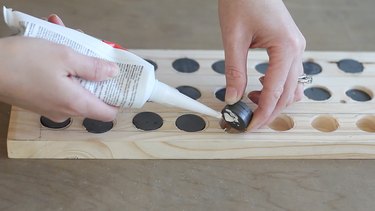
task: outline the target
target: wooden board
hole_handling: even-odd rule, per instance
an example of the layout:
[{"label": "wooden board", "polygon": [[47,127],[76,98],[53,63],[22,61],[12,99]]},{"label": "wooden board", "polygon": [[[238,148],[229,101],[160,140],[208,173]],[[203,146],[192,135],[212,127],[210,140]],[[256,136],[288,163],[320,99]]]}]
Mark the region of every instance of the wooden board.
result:
[{"label": "wooden board", "polygon": [[[83,118],[74,118],[68,128],[54,130],[41,126],[39,115],[14,107],[12,108],[7,142],[8,154],[9,158],[61,158],[76,159],[80,158],[95,159],[274,159],[309,158],[316,159],[331,158],[336,159],[359,158],[375,158],[375,105],[373,97],[375,92],[375,52],[306,52],[303,60],[315,62],[322,67],[322,73],[313,76],[314,80],[312,84],[306,85],[305,89],[316,87],[324,88],[330,92],[331,96],[328,100],[320,101],[312,100],[304,96],[303,100],[287,108],[283,113],[270,127],[264,128],[252,133],[230,134],[220,128],[218,120],[198,114],[206,123],[206,127],[200,132],[188,132],[182,131],[176,127],[175,122],[180,115],[191,113],[183,110],[150,103],[141,109],[126,109],[119,114],[114,127],[108,132],[100,134],[93,134],[86,131],[82,124]],[[138,55],[156,62],[158,66],[156,73],[158,79],[172,86],[188,85],[196,88],[200,91],[202,96],[198,100],[217,110],[221,110],[226,104],[215,97],[215,92],[225,86],[225,75],[213,71],[211,67],[213,63],[224,58],[223,51],[173,50],[132,50]],[[268,56],[263,50],[250,53],[248,60],[248,84],[247,91],[261,88],[257,79],[263,75],[255,70],[255,65],[268,61]],[[150,111],[159,114],[163,120],[163,124],[161,128],[151,131],[145,131],[138,129],[133,125],[132,120],[135,115],[144,111]],[[172,63],[175,59],[187,57],[196,60],[200,65],[199,70],[193,73],[181,73],[173,69]],[[343,59],[354,59],[363,64],[365,70],[361,73],[346,73],[338,68],[337,62]],[[372,100],[361,102],[352,99],[346,95],[346,91],[355,88],[361,90],[370,96]],[[248,99],[244,100],[250,107],[256,108]]]}]

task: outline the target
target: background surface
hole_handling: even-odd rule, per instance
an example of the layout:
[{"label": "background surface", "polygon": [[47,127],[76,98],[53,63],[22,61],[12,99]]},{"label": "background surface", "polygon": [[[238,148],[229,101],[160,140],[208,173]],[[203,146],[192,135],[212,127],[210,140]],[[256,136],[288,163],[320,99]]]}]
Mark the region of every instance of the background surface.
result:
[{"label": "background surface", "polygon": [[[0,104],[0,210],[268,210],[372,210],[375,205],[375,161],[371,160],[82,160],[13,160],[6,157],[6,138],[10,105]],[[67,26],[80,29],[91,35],[116,42],[128,48],[161,49],[222,49],[216,0],[161,0],[157,1],[137,0],[109,0],[105,1],[93,0],[68,1],[54,0],[16,0],[8,1],[0,0],[1,4],[38,17],[45,17],[54,12],[62,18]],[[313,0],[284,0],[287,6],[307,40],[307,50],[340,51],[375,51],[375,16],[373,12],[375,1],[371,0]],[[10,33],[1,19],[0,24],[0,37],[7,37]]]}]

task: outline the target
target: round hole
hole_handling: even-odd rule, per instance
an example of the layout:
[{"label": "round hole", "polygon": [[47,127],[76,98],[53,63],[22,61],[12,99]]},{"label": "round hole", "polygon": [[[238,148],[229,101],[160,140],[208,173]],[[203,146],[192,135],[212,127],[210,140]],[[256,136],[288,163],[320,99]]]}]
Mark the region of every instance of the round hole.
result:
[{"label": "round hole", "polygon": [[351,89],[347,91],[346,90],[346,95],[352,99],[356,101],[364,102],[366,101],[370,101],[372,99],[371,95],[367,93],[367,92],[360,89]]},{"label": "round hole", "polygon": [[371,132],[371,133],[375,132],[375,116],[365,116],[361,118],[356,122],[357,127],[362,130],[367,132]]},{"label": "round hole", "polygon": [[263,63],[261,63],[256,65],[255,68],[259,73],[265,74],[269,65],[269,63],[267,62]]},{"label": "round hole", "polygon": [[172,64],[173,68],[178,71],[180,72],[187,73],[191,73],[197,71],[199,68],[200,67],[198,62],[192,59],[188,58],[182,58],[175,60]]},{"label": "round hole", "polygon": [[134,126],[139,129],[146,131],[148,131],[155,130],[159,128],[163,125],[163,120],[158,114],[151,112],[141,112],[134,116],[133,120],[132,121]]},{"label": "round hole", "polygon": [[322,72],[322,67],[318,64],[314,62],[308,61],[307,62],[303,62],[303,65],[304,73],[308,75],[314,75],[318,74]]},{"label": "round hole", "polygon": [[220,89],[217,91],[215,93],[216,98],[219,99],[219,100],[224,102],[225,100],[225,98],[226,88],[221,88],[223,89]]},{"label": "round hole", "polygon": [[197,100],[198,99],[201,97],[201,94],[199,90],[193,87],[189,86],[180,86],[176,88],[178,91],[193,99]]},{"label": "round hole", "polygon": [[200,117],[196,115],[190,114],[186,114],[181,116],[176,119],[176,126],[181,130],[188,132],[194,132],[201,131],[205,128],[206,124],[204,120]]},{"label": "round hole", "polygon": [[47,118],[47,117],[41,116],[40,121],[40,122],[44,127],[52,129],[63,129],[68,127],[71,123],[71,118],[69,118],[66,120],[62,122],[55,122]]},{"label": "round hole", "polygon": [[220,60],[212,64],[212,66],[211,66],[214,71],[221,74],[225,74],[225,62],[224,60]]},{"label": "round hole", "polygon": [[294,123],[293,119],[290,116],[283,114],[279,116],[267,126],[276,131],[287,131],[293,128],[294,127]]},{"label": "round hole", "polygon": [[317,101],[321,101],[328,100],[331,96],[330,92],[326,89],[321,87],[311,87],[304,90],[304,95],[310,99],[313,100]]},{"label": "round hole", "polygon": [[83,125],[87,131],[87,132],[92,133],[98,134],[100,133],[104,133],[112,129],[114,125],[115,124],[111,121],[109,122],[105,122],[88,118],[85,118],[83,122]]},{"label": "round hole", "polygon": [[156,62],[154,62],[154,61],[149,59],[145,59],[145,60],[154,66],[154,68],[155,72],[158,68],[158,64],[157,66]]},{"label": "round hole", "polygon": [[355,60],[351,59],[345,59],[341,60],[337,63],[338,67],[338,68],[347,73],[358,73],[363,72],[364,68],[363,64]]},{"label": "round hole", "polygon": [[311,123],[312,127],[319,131],[324,132],[332,132],[338,129],[339,125],[339,124],[335,118],[329,115],[319,115],[321,116],[317,116]]}]

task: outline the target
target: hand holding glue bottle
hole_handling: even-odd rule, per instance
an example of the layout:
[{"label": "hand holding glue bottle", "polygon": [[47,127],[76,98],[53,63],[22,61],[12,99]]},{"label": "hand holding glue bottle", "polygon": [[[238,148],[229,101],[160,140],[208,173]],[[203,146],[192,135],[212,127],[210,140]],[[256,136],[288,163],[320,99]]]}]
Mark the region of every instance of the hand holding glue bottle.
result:
[{"label": "hand holding glue bottle", "polygon": [[200,113],[217,118],[222,118],[220,113],[181,93],[176,89],[165,84],[155,79],[154,67],[146,61],[139,57],[127,51],[113,47],[93,37],[72,29],[57,25],[14,10],[3,7],[4,19],[8,26],[20,35],[24,36],[44,39],[70,47],[77,52],[85,55],[99,58],[117,63],[120,69],[120,73],[115,78],[105,81],[97,82],[80,79],[80,84],[104,102],[110,105],[131,108],[140,108],[148,101],[176,107]]}]

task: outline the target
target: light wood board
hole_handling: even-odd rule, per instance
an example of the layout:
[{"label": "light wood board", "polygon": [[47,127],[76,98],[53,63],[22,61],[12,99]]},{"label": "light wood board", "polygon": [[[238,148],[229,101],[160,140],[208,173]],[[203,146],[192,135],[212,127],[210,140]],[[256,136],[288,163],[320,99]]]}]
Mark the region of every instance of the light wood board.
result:
[{"label": "light wood board", "polygon": [[[375,105],[373,97],[375,90],[375,52],[305,52],[304,61],[313,61],[319,64],[323,69],[322,73],[313,76],[314,80],[312,84],[306,85],[305,89],[312,87],[323,87],[331,92],[331,98],[324,101],[314,101],[306,97],[284,110],[282,115],[270,126],[251,133],[242,133],[236,134],[228,133],[220,128],[218,120],[207,116],[199,115],[206,121],[206,128],[198,132],[187,132],[179,130],[175,125],[176,119],[180,116],[191,112],[175,108],[166,107],[152,103],[147,103],[143,109],[126,109],[119,113],[112,131],[100,134],[89,134],[82,125],[83,118],[74,118],[70,126],[64,129],[53,130],[40,125],[40,115],[16,107],[12,108],[7,140],[8,156],[12,158],[50,158],[73,159],[293,159],[323,159],[330,158],[334,159],[375,158]],[[214,72],[211,67],[213,63],[224,58],[223,51],[175,50],[130,50],[143,58],[150,59],[157,63],[158,67],[156,74],[159,80],[175,87],[185,85],[192,86],[200,90],[202,96],[199,101],[217,110],[221,110],[226,104],[215,97],[215,91],[225,87],[225,79],[224,75]],[[150,111],[159,114],[163,119],[163,127],[153,131],[143,131],[136,128],[132,123],[133,116],[143,111]],[[255,65],[269,61],[266,53],[262,51],[250,52],[248,59],[248,82],[247,91],[261,88],[258,78],[263,75],[255,70]],[[172,62],[176,59],[186,57],[196,60],[200,65],[200,69],[193,73],[180,73],[172,68]],[[337,66],[337,62],[342,59],[356,59],[366,67],[362,73],[351,74],[341,71]],[[366,91],[372,98],[369,102],[358,102],[346,96],[345,92],[353,87]],[[246,103],[254,109],[256,106],[246,99]]]}]

